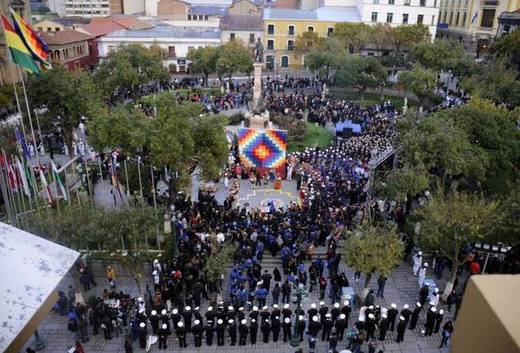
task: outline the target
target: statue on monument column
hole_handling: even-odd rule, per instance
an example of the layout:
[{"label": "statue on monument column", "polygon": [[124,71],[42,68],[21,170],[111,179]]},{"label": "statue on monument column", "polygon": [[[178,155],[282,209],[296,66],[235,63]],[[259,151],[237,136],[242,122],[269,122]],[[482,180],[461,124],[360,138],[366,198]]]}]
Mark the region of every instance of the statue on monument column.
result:
[{"label": "statue on monument column", "polygon": [[263,54],[264,48],[260,38],[258,38],[254,49],[255,62],[260,63],[264,62],[263,61]]}]

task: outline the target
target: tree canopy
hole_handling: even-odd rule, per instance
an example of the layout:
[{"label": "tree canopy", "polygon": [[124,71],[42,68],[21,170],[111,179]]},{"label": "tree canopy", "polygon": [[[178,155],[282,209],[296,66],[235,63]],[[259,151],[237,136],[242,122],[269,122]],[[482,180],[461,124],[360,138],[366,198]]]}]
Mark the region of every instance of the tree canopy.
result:
[{"label": "tree canopy", "polygon": [[347,54],[346,50],[337,38],[333,37],[330,37],[325,40],[323,50],[319,49],[312,49],[305,57],[305,66],[309,68],[311,71],[319,73],[321,77],[324,77],[329,80],[334,76],[337,70],[341,68],[346,58]]},{"label": "tree canopy", "polygon": [[434,95],[433,91],[436,86],[437,80],[437,74],[431,70],[415,64],[412,69],[408,71],[400,72],[398,79],[399,83],[408,91],[416,95],[421,106],[428,106],[432,100]]},{"label": "tree canopy", "polygon": [[195,49],[189,50],[187,59],[191,61],[190,68],[190,72],[196,74],[204,74],[204,84],[208,87],[208,78],[209,74],[216,72],[216,64],[219,52],[217,47],[205,46],[207,47],[199,47]]},{"label": "tree canopy", "polygon": [[297,36],[295,41],[294,48],[296,52],[306,54],[312,51],[319,51],[325,49],[325,39],[317,34],[319,33],[307,31]]},{"label": "tree canopy", "polygon": [[351,86],[359,90],[361,94],[368,88],[376,88],[385,84],[387,77],[387,70],[375,57],[363,57],[356,55],[348,55],[341,65],[341,67],[336,74],[336,82],[342,85]]},{"label": "tree canopy", "polygon": [[102,91],[103,95],[107,98],[111,96],[117,89],[125,89],[131,91],[136,87],[143,83],[147,83],[156,80],[167,80],[169,76],[167,71],[162,62],[162,55],[161,51],[154,48],[149,49],[137,44],[129,44],[110,52],[107,58],[100,63],[95,73],[95,79]]},{"label": "tree canopy", "polygon": [[218,48],[218,54],[216,60],[216,71],[220,78],[227,76],[231,78],[232,74],[236,72],[240,72],[248,74],[253,70],[253,61],[251,53],[247,48],[238,41],[230,41]]}]

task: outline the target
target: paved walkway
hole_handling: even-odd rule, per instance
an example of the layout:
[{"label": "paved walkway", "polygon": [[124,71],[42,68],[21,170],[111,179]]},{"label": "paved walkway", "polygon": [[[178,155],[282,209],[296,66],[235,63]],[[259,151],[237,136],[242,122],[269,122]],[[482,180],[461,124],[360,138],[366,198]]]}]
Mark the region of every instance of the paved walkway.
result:
[{"label": "paved walkway", "polygon": [[[392,302],[396,303],[400,309],[406,303],[412,307],[418,299],[419,289],[417,279],[411,272],[411,266],[407,263],[402,263],[389,277],[385,289],[385,298],[376,298],[375,303],[388,308]],[[396,332],[388,332],[386,339],[378,348],[387,353],[449,353],[449,348],[438,349],[441,340],[440,333],[425,338],[421,332],[424,327],[425,319],[424,311],[415,330],[406,332],[404,342],[395,343]],[[74,343],[75,334],[67,330],[67,318],[51,312],[39,328],[40,333],[47,343],[47,348],[41,352],[48,353],[63,352]],[[226,352],[247,351],[265,353],[275,353],[279,352],[290,353],[296,351],[287,343],[280,342],[264,344],[260,342],[256,346],[248,345],[244,347],[231,347],[228,343],[223,347],[217,348],[216,344],[210,347],[204,345],[200,348],[194,348],[193,336],[189,335],[188,348],[182,350],[186,352],[212,352],[218,349]],[[101,334],[92,337],[85,345],[86,353],[124,352],[122,336],[106,341]],[[136,283],[129,277],[119,276],[117,281],[119,289],[137,296]],[[359,281],[354,281],[354,271],[342,264],[339,271],[345,271],[356,293],[361,293],[364,280],[363,275]],[[99,286],[86,293],[82,293],[83,297],[87,298],[93,295],[100,295],[107,286],[103,276],[99,275],[96,279]],[[316,288],[303,303],[304,307],[308,308],[312,302],[319,303],[318,292]],[[279,262],[278,258],[274,259],[267,254],[263,262],[265,268],[272,268]],[[59,290],[66,290],[74,281],[72,275],[68,275],[60,285]],[[169,350],[179,350],[175,335],[171,335],[168,341]],[[316,352],[327,352],[327,343],[319,341]],[[149,269],[142,283],[153,283],[151,277],[151,269]],[[441,289],[444,285],[448,274],[446,270],[445,277],[437,284]],[[138,343],[134,341],[134,352],[140,353],[145,351],[137,347]],[[447,312],[445,305],[439,305],[446,311],[445,319],[451,319],[452,314]],[[306,340],[301,344],[305,352],[309,352]],[[345,348],[347,342],[343,341],[338,346],[338,350]],[[376,276],[372,281],[372,288],[376,289]],[[151,347],[152,352],[158,351],[157,344]],[[350,325],[355,321],[355,315],[351,315]],[[323,253],[325,249],[318,249],[318,253]],[[203,312],[207,306],[205,302],[202,307]],[[326,298],[327,305],[331,305],[330,300]],[[268,305],[273,299],[269,295]],[[368,349],[364,347],[364,353]]]}]

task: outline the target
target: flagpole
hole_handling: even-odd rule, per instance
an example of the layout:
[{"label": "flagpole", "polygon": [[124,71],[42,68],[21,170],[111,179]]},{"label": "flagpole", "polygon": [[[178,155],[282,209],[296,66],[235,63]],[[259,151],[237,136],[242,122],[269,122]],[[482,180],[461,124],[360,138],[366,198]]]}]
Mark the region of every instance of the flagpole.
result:
[{"label": "flagpole", "polygon": [[[154,210],[157,211],[156,192],[153,169],[153,165],[150,165],[150,170],[152,185],[152,193],[154,205]],[[159,230],[157,222],[157,214],[154,215],[156,226],[156,244],[159,250],[161,250]]]},{"label": "flagpole", "polygon": [[36,146],[36,142],[33,125],[32,123],[31,112],[28,100],[25,86],[25,82],[22,74],[19,68],[17,66],[17,70],[19,74],[21,79],[24,96],[25,101],[27,109],[27,112],[29,120],[32,138],[33,138],[33,144],[35,148],[35,153],[37,162],[40,167],[41,167],[40,159],[39,158],[39,154],[38,150]]},{"label": "flagpole", "polygon": [[71,203],[71,200],[69,188],[69,185],[67,173],[67,169],[66,167],[62,170],[64,170],[65,180],[65,191],[67,194],[67,200],[70,206]]},{"label": "flagpole", "polygon": [[92,192],[90,187],[91,185],[88,170],[88,168],[86,158],[82,157],[83,161],[84,161],[86,178],[87,180],[87,191],[89,195],[91,202],[92,210],[94,210],[93,189],[92,187]]},{"label": "flagpole", "polygon": [[[24,193],[25,191],[25,187],[24,180],[28,184],[27,179],[24,175],[24,179],[23,181],[22,178],[23,177],[19,168],[19,167],[23,167],[21,164],[21,160],[20,162],[17,158],[17,167],[16,169],[18,173],[19,177],[22,182],[22,186],[24,189]],[[28,210],[27,209],[24,195],[20,195],[22,196],[23,209],[25,214],[26,224],[28,227],[27,214]],[[29,207],[30,209],[30,204]]]},{"label": "flagpole", "polygon": [[37,112],[35,110],[34,112],[36,119],[38,131],[43,152],[43,155],[45,155],[45,151],[43,137],[40,126],[39,120],[39,116]]},{"label": "flagpole", "polygon": [[[74,186],[76,182],[76,167],[73,162],[72,166],[73,174]],[[78,204],[81,205],[81,200],[79,194],[79,187],[76,187],[76,193],[78,201]],[[80,185],[82,184],[80,179]]]},{"label": "flagpole", "polygon": [[[8,191],[12,201],[12,207],[14,211],[16,225],[19,226],[19,222],[18,217],[19,213],[17,207],[15,196],[13,191],[13,187],[16,187],[16,180],[12,179],[11,176],[9,164],[5,150],[2,149],[2,154],[4,162],[6,168],[6,172],[8,185]],[[11,186],[11,181],[13,182],[12,184]]]},{"label": "flagpole", "polygon": [[140,191],[141,200],[144,200],[142,185],[142,182],[140,170],[140,162],[141,158],[139,155],[137,159],[138,175],[139,179]]},{"label": "flagpole", "polygon": [[3,163],[0,163],[0,189],[2,190],[2,194],[4,201],[7,216],[10,222],[10,223],[14,225],[14,221],[13,216],[12,209],[8,193],[8,185],[6,182],[4,175],[4,170]]},{"label": "flagpole", "polygon": [[[23,182],[20,175],[19,174],[18,166],[16,164],[16,169],[13,165],[15,160],[11,155],[11,167],[14,173],[14,176],[16,180],[17,187],[16,198],[18,202],[19,216],[22,219],[21,224],[23,224],[23,218],[25,215],[25,203],[23,200]],[[23,205],[24,207],[21,206]]]},{"label": "flagpole", "polygon": [[127,167],[127,159],[130,157],[128,157],[124,159],[125,176],[126,184],[126,189],[127,197],[130,198],[130,192],[128,176]]}]

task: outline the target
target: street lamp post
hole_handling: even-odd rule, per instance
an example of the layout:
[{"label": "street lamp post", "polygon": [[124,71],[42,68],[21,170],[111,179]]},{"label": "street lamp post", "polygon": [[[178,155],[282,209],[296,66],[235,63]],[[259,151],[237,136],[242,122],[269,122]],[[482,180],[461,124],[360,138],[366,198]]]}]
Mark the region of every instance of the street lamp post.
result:
[{"label": "street lamp post", "polygon": [[295,311],[295,319],[292,336],[290,341],[290,345],[295,348],[299,346],[300,342],[300,337],[298,333],[301,324],[298,319],[299,313],[297,312],[301,311],[301,304],[303,299],[308,297],[308,293],[306,289],[301,282],[295,289],[296,303],[297,308]]}]

